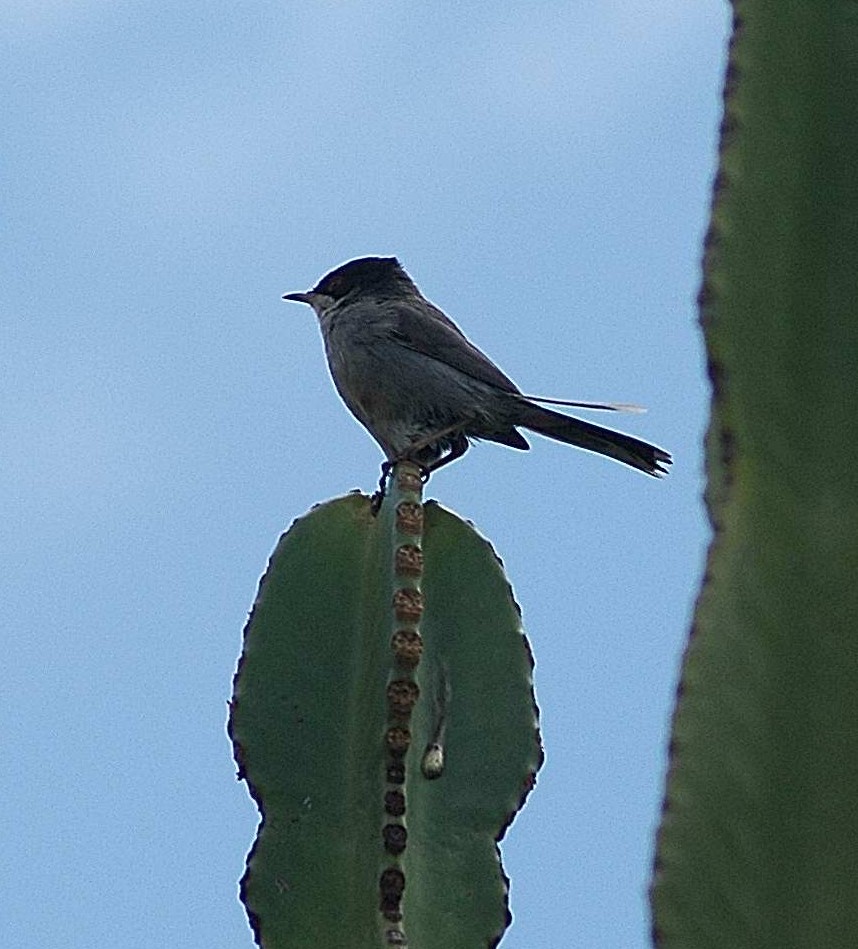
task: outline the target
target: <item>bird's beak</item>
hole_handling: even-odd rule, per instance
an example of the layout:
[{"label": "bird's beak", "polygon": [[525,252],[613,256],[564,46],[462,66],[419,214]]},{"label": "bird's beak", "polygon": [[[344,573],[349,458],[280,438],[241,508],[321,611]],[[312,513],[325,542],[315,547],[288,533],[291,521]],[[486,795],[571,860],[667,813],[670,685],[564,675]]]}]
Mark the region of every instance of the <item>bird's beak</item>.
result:
[{"label": "bird's beak", "polygon": [[312,294],[308,292],[294,292],[283,295],[282,300],[297,302],[311,304],[312,298]]}]

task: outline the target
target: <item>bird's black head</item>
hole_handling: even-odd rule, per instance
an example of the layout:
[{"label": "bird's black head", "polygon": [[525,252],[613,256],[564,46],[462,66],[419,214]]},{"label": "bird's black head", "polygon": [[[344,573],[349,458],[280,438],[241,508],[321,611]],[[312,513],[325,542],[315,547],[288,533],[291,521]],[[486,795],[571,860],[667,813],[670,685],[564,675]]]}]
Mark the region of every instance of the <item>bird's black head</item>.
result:
[{"label": "bird's black head", "polygon": [[395,257],[366,257],[349,261],[324,276],[312,290],[323,294],[339,301],[354,291],[365,291],[393,289],[405,283],[410,285],[411,281]]}]

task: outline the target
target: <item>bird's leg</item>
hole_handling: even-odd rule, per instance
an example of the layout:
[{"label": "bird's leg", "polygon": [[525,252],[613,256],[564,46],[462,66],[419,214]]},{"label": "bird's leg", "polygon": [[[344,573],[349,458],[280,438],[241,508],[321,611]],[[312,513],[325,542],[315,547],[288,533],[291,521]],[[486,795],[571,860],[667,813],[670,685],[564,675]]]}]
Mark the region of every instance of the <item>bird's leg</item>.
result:
[{"label": "bird's leg", "polygon": [[395,462],[386,460],[381,464],[381,474],[376,492],[372,495],[371,500],[370,510],[373,516],[377,516],[384,498],[386,495],[387,485],[393,470]]},{"label": "bird's leg", "polygon": [[431,464],[424,469],[427,474],[427,481],[429,474],[434,472],[451,462],[459,458],[468,450],[469,444],[467,437],[464,433],[459,431],[451,441],[449,452],[441,458]]},{"label": "bird's leg", "polygon": [[[443,429],[433,431],[410,443],[406,451],[397,457],[395,461],[413,460],[413,456],[418,452],[431,445],[435,442],[451,434],[456,433],[460,436],[463,426],[468,423],[460,421]],[[433,470],[433,466],[423,466],[429,471]]]},{"label": "bird's leg", "polygon": [[[395,465],[402,461],[411,461],[421,468],[421,480],[426,484],[431,473],[462,456],[470,446],[468,440],[462,429],[467,422],[461,422],[432,432],[411,443],[406,451],[391,460],[387,460],[382,463],[378,489],[371,497],[371,511],[373,515],[377,514],[386,495],[387,485]],[[440,459],[427,465],[415,461],[412,456],[442,438],[454,434],[450,442],[450,451]]]}]

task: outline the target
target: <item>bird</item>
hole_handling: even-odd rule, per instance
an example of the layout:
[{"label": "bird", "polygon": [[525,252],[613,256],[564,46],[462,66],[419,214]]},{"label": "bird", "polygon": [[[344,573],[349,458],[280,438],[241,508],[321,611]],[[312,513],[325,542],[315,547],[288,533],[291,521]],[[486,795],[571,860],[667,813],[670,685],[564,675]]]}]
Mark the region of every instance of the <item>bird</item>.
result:
[{"label": "bird", "polygon": [[382,497],[391,467],[402,460],[418,464],[426,481],[431,473],[466,454],[472,440],[487,440],[525,451],[530,447],[520,427],[591,452],[595,452],[657,478],[667,473],[672,457],[667,451],[632,436],[544,407],[548,404],[612,411],[635,407],[617,403],[597,403],[527,396],[472,342],[444,312],[425,298],[395,256],[354,258],[330,271],[309,291],[284,293],[283,300],[309,304],[317,316],[333,383],[346,406],[377,442],[386,456],[379,485]]}]

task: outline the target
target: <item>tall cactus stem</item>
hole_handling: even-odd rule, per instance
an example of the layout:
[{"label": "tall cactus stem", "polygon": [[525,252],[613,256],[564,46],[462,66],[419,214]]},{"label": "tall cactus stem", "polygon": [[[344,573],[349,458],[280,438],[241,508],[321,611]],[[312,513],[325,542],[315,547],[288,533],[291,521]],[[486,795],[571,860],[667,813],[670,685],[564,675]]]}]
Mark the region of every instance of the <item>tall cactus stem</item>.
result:
[{"label": "tall cactus stem", "polygon": [[386,690],[387,712],[385,740],[382,844],[384,851],[384,864],[379,875],[379,906],[386,945],[401,946],[407,945],[401,902],[407,880],[402,860],[407,844],[407,793],[405,760],[412,742],[411,727],[412,712],[420,696],[416,673],[424,647],[418,626],[423,612],[423,594],[420,587],[423,570],[422,532],[423,528],[422,484],[419,467],[406,462],[397,464],[393,473],[390,494],[382,508],[385,527],[391,531],[393,559],[390,622],[390,664]]}]

